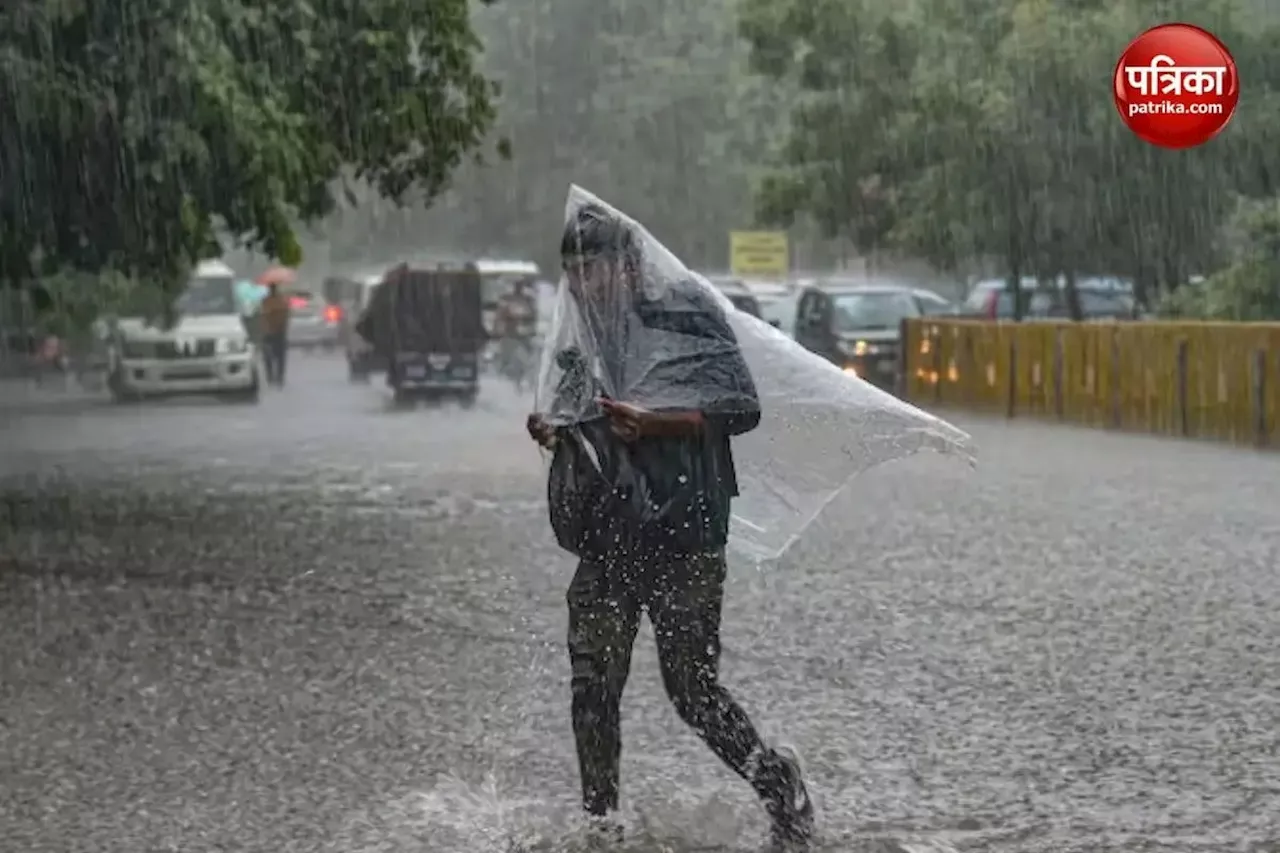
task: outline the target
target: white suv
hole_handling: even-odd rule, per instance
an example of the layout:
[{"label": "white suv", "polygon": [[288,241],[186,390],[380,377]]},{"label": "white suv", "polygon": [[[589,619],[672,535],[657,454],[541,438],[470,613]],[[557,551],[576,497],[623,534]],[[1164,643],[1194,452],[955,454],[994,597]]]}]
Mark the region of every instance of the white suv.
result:
[{"label": "white suv", "polygon": [[175,303],[179,321],[169,330],[139,318],[122,318],[115,323],[109,353],[109,387],[117,402],[149,397],[194,394],[210,394],[256,403],[260,386],[255,347],[248,335],[236,297],[234,273],[222,263],[210,261],[201,264],[182,296]]}]

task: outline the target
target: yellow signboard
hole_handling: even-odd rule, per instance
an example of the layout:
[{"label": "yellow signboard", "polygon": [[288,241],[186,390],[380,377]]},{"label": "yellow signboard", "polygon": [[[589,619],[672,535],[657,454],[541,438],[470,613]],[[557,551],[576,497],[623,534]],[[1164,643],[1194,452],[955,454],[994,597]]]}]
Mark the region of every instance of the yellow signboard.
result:
[{"label": "yellow signboard", "polygon": [[786,232],[741,231],[730,232],[730,264],[732,274],[740,276],[785,276],[789,270],[789,246]]}]

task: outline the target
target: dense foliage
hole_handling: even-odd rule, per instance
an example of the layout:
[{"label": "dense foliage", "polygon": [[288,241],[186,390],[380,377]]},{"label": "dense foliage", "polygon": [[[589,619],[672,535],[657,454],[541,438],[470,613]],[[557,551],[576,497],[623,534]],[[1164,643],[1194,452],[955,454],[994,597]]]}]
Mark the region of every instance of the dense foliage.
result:
[{"label": "dense foliage", "polygon": [[512,161],[460,169],[449,192],[428,216],[406,216],[373,202],[334,218],[322,231],[337,261],[378,261],[387,253],[426,247],[529,257],[549,263],[568,185],[573,181],[603,195],[659,230],[672,249],[695,262],[725,265],[729,230],[754,225],[752,189],[769,151],[782,139],[785,86],[749,73],[747,45],[737,35],[736,0],[520,0],[477,10],[475,24],[485,46],[485,69],[502,83],[496,134],[511,140]]},{"label": "dense foliage", "polygon": [[474,68],[477,49],[466,0],[284,0],[265,4],[236,0],[14,0],[0,9],[0,282],[22,284],[83,273],[121,275],[152,290],[173,290],[194,261],[218,252],[222,234],[291,263],[299,258],[295,224],[329,214],[345,178],[362,182],[396,203],[412,188],[429,199],[441,191],[454,167],[482,141],[493,120],[492,85]]},{"label": "dense foliage", "polygon": [[[830,234],[849,234],[865,252],[886,246],[953,268],[974,257],[992,258],[1010,279],[1092,273],[1119,274],[1135,279],[1142,297],[1172,291],[1197,273],[1209,273],[1225,261],[1222,225],[1245,196],[1274,197],[1279,176],[1280,67],[1266,59],[1280,31],[1258,6],[1223,0],[1193,3],[1122,0],[918,0],[901,5],[854,0],[744,0],[742,31],[752,44],[754,68],[775,79],[796,82],[802,89],[779,167],[764,183],[761,201],[768,218],[784,223],[800,212],[814,216]],[[1222,135],[1200,148],[1174,152],[1155,148],[1130,135],[1115,112],[1110,93],[1110,75],[1125,45],[1146,28],[1172,19],[1197,23],[1215,32],[1234,53],[1243,83],[1238,113]]]},{"label": "dense foliage", "polygon": [[[463,173],[424,231],[453,245],[535,255],[552,243],[550,231],[565,185],[574,179],[617,200],[655,226],[681,255],[709,267],[724,265],[726,231],[755,224],[816,225],[833,240],[851,243],[859,254],[913,256],[958,274],[979,270],[1011,277],[1104,274],[1131,277],[1144,300],[1153,302],[1198,274],[1208,275],[1233,260],[1222,229],[1244,197],[1273,198],[1280,169],[1280,67],[1266,59],[1277,34],[1276,15],[1258,2],[1131,0],[914,0],[902,5],[853,0],[673,0],[643,5],[627,0],[533,0],[480,18],[488,64],[505,83],[500,123],[513,142],[513,162]],[[1221,137],[1198,149],[1176,152],[1155,149],[1128,133],[1113,107],[1109,81],[1120,52],[1144,28],[1174,19],[1196,22],[1219,34],[1235,55],[1245,87],[1236,116]],[[375,246],[378,235],[365,233],[357,246]]]},{"label": "dense foliage", "polygon": [[1173,317],[1238,321],[1280,321],[1280,201],[1272,198],[1259,201],[1243,200],[1224,231],[1229,263],[1202,281],[1194,281],[1164,295],[1159,306],[1162,314]]},{"label": "dense foliage", "polygon": [[[297,260],[300,237],[311,259],[342,266],[379,264],[420,250],[551,258],[566,187],[579,182],[644,219],[678,254],[705,268],[725,267],[730,229],[775,225],[789,227],[803,265],[828,265],[846,248],[865,257],[916,257],[956,276],[979,270],[1012,278],[1097,273],[1132,277],[1144,299],[1183,312],[1210,311],[1203,298],[1168,296],[1198,274],[1218,316],[1253,316],[1245,300],[1274,264],[1259,218],[1276,197],[1280,160],[1280,65],[1267,59],[1279,16],[1260,0],[913,0],[537,0],[468,7],[465,0],[284,0],[280,2],[147,0],[20,0],[0,14],[0,278],[18,282],[53,269],[112,270],[171,283],[175,269],[212,250],[215,234],[226,233],[286,262]],[[1143,143],[1127,132],[1111,104],[1110,77],[1120,51],[1144,28],[1173,19],[1203,24],[1234,52],[1244,84],[1237,115],[1223,135],[1199,149],[1170,153]],[[476,162],[466,155],[510,139],[511,158]]]}]

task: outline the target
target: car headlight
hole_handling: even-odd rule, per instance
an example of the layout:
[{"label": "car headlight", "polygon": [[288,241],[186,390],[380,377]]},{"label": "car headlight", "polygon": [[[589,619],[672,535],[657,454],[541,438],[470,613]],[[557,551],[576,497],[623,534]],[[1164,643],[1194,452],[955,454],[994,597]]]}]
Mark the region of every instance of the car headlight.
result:
[{"label": "car headlight", "polygon": [[223,338],[218,341],[217,351],[222,354],[238,354],[247,352],[249,345],[247,338],[239,337],[241,338]]},{"label": "car headlight", "polygon": [[841,341],[838,348],[845,354],[857,357],[861,357],[878,352],[878,348],[868,344],[867,341],[860,340],[853,342]]}]

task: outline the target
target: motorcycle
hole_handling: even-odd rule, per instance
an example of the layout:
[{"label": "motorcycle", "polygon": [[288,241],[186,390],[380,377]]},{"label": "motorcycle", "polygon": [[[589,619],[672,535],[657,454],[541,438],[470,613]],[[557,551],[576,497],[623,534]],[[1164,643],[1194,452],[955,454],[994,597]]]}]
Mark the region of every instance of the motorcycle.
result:
[{"label": "motorcycle", "polygon": [[531,387],[536,380],[538,348],[534,340],[506,337],[499,342],[494,358],[494,364],[497,374],[512,382],[518,394],[523,394],[527,386]]}]

